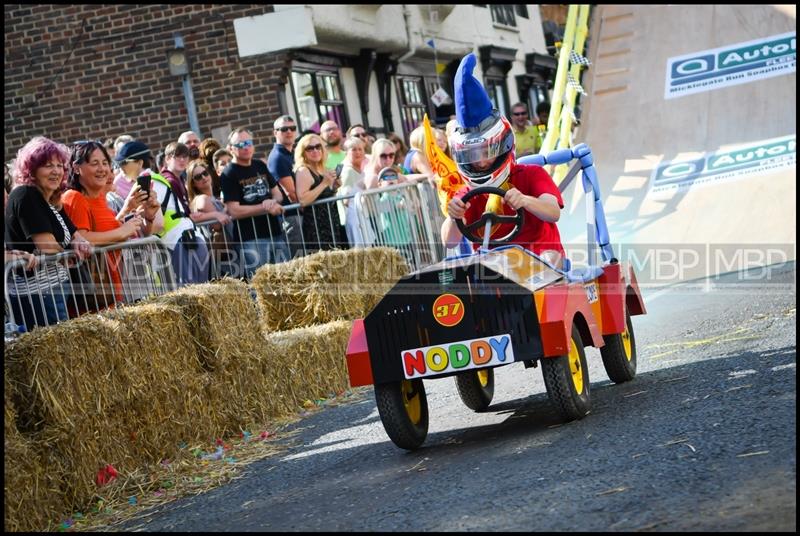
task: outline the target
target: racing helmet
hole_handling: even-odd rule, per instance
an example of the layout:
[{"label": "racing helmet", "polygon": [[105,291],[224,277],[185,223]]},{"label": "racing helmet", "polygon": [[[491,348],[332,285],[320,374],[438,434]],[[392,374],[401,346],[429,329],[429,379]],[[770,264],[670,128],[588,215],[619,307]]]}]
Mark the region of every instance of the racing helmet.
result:
[{"label": "racing helmet", "polygon": [[462,177],[473,187],[486,186],[499,187],[508,179],[515,154],[515,139],[511,125],[508,120],[500,115],[497,111],[493,110],[492,115],[486,118],[476,127],[469,128],[457,127],[449,140],[452,156]]},{"label": "racing helmet", "polygon": [[500,186],[509,176],[514,157],[515,141],[511,124],[495,109],[484,88],[473,74],[477,59],[475,55],[471,53],[463,57],[454,77],[455,106],[457,126],[449,141],[452,156],[461,175],[470,186]]}]

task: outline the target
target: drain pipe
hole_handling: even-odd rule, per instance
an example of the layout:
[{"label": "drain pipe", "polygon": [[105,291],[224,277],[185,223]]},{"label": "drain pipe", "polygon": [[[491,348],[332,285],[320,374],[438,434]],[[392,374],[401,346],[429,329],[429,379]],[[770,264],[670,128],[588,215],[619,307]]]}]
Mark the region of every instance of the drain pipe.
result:
[{"label": "drain pipe", "polygon": [[412,45],[411,29],[409,23],[410,13],[408,5],[403,4],[403,13],[405,21],[408,43],[409,50],[404,54],[397,60],[398,64],[404,61],[415,54],[417,50],[416,44]]}]

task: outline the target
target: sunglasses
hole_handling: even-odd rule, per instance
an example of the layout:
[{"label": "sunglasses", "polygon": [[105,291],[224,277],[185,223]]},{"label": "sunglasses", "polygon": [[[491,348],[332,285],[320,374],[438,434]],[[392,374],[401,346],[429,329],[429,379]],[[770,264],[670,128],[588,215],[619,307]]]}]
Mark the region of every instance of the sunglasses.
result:
[{"label": "sunglasses", "polygon": [[513,114],[511,115],[518,116],[526,116],[529,114],[526,112],[513,112]]},{"label": "sunglasses", "polygon": [[309,151],[320,150],[322,149],[322,145],[321,144],[317,144],[315,145],[308,145],[305,149],[305,151]]},{"label": "sunglasses", "polygon": [[203,177],[210,176],[210,174],[208,170],[204,170],[203,172],[196,174],[193,175],[193,180],[201,180]]},{"label": "sunglasses", "polygon": [[383,159],[384,158],[394,159],[396,155],[396,153],[389,153],[385,154],[380,154],[379,157]]},{"label": "sunglasses", "polygon": [[298,129],[297,128],[296,126],[282,126],[284,127],[279,127],[275,129],[279,131],[283,133],[284,133],[288,131],[294,132]]},{"label": "sunglasses", "polygon": [[368,134],[366,133],[356,133],[358,134],[353,134],[353,136],[363,138],[367,138],[368,136]]},{"label": "sunglasses", "polygon": [[243,149],[248,147],[252,147],[254,144],[252,140],[246,140],[238,143],[232,144],[230,145],[233,147],[239,149]]}]

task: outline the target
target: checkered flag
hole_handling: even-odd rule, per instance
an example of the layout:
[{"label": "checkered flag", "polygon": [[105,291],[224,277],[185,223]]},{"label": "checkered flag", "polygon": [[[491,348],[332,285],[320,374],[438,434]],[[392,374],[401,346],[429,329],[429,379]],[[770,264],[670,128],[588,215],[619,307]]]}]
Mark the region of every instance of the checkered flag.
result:
[{"label": "checkered flag", "polygon": [[570,53],[570,62],[573,64],[579,64],[585,66],[591,65],[591,62],[585,57],[572,50]]},{"label": "checkered flag", "polygon": [[584,89],[580,84],[579,82],[575,80],[571,74],[568,74],[567,82],[568,86],[573,88],[579,93],[583,95],[587,95],[586,91]]}]

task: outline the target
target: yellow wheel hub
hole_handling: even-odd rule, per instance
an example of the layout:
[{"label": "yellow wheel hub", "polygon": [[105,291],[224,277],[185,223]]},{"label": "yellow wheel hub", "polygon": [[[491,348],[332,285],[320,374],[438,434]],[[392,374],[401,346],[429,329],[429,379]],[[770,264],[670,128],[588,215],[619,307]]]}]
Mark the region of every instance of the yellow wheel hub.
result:
[{"label": "yellow wheel hub", "polygon": [[403,403],[407,414],[410,420],[414,425],[419,424],[421,417],[421,407],[420,394],[413,389],[411,381],[407,380],[401,380],[401,391]]},{"label": "yellow wheel hub", "polygon": [[631,361],[633,356],[632,351],[631,338],[627,326],[625,330],[621,335],[625,355],[628,361]]},{"label": "yellow wheel hub", "polygon": [[580,356],[578,350],[573,341],[570,341],[570,345],[568,357],[569,365],[572,379],[575,390],[578,394],[583,393],[583,382],[584,384],[582,366]]},{"label": "yellow wheel hub", "polygon": [[489,370],[481,370],[477,371],[477,375],[481,386],[485,388],[488,384],[489,380]]}]

